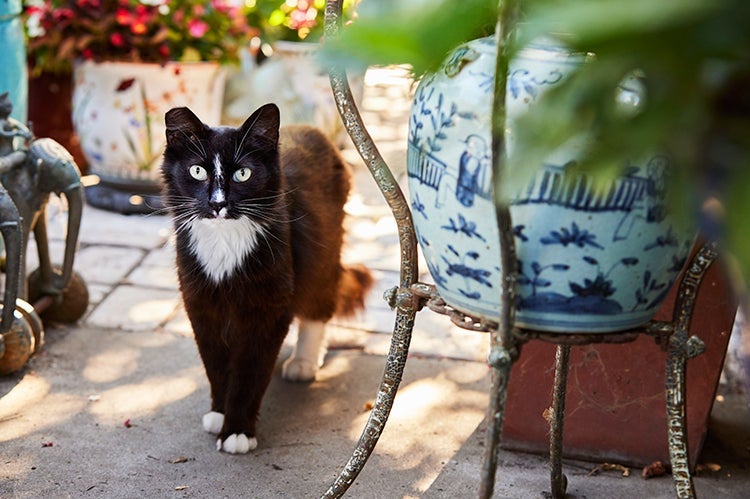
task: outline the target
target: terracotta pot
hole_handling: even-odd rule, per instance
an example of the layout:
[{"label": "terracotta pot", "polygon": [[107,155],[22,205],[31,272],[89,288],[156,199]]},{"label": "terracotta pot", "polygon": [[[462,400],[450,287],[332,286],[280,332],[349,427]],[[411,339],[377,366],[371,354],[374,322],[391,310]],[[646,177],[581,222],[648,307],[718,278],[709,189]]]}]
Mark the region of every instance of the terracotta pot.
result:
[{"label": "terracotta pot", "polygon": [[72,120],[72,74],[61,74],[43,73],[37,76],[32,75],[29,79],[29,101],[28,118],[32,126],[35,136],[52,138],[58,142],[72,154],[82,174],[87,174],[87,163],[80,147],[80,143],[73,127]]},{"label": "terracotta pot", "polygon": [[[665,390],[665,373],[666,353],[648,335],[640,335],[634,342],[623,344],[596,344],[572,347],[566,397],[563,448],[565,456],[600,462],[614,462],[641,467],[657,460],[669,463]],[[708,429],[708,423],[722,371],[737,307],[722,261],[718,259],[706,274],[697,296],[689,334],[698,336],[706,345],[705,353],[687,361],[686,404],[688,448],[691,467],[697,463]],[[510,449],[542,453],[549,453],[549,426],[543,415],[552,402],[555,354],[555,346],[541,341],[531,341],[522,347],[521,354],[511,370],[503,428],[502,445]],[[676,282],[654,319],[671,322],[678,284]]]},{"label": "terracotta pot", "polygon": [[[268,102],[274,102],[279,106],[282,125],[305,124],[316,126],[341,148],[350,144],[350,140],[341,121],[334,101],[327,70],[315,60],[319,47],[318,43],[306,42],[280,41],[275,43],[273,55],[257,67],[246,68],[244,73],[238,77],[234,87],[237,94],[227,106],[226,116],[231,124],[239,125],[258,107]],[[364,70],[348,72],[349,81],[356,103],[361,102],[364,89]]]}]

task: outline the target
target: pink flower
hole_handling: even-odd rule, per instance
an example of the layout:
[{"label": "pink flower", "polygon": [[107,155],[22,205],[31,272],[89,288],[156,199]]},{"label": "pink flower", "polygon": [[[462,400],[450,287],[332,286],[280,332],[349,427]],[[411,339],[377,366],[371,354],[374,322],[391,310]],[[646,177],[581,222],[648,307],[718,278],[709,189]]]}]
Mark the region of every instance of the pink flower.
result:
[{"label": "pink flower", "polygon": [[197,38],[202,38],[208,30],[209,28],[208,24],[203,21],[195,19],[189,20],[188,27],[189,33],[192,37]]}]

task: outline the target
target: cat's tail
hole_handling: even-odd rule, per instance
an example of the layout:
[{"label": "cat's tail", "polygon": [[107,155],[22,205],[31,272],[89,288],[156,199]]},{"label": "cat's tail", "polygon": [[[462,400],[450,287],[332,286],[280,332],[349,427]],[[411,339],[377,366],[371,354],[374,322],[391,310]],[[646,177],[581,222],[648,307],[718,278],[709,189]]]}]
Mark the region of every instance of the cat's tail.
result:
[{"label": "cat's tail", "polygon": [[335,315],[341,317],[350,317],[363,308],[366,296],[374,283],[374,279],[369,269],[363,265],[343,266],[339,286],[337,303]]}]

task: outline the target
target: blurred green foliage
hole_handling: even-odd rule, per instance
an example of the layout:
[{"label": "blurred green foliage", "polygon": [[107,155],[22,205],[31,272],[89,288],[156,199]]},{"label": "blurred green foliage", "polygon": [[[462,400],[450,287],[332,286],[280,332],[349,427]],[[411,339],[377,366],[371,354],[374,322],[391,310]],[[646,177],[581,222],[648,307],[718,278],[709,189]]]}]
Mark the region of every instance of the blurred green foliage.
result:
[{"label": "blurred green foliage", "polygon": [[[566,141],[583,134],[593,138],[576,168],[603,180],[619,173],[625,158],[636,158],[651,151],[665,151],[677,166],[671,178],[677,194],[671,202],[677,211],[700,223],[708,236],[719,238],[739,262],[744,282],[750,282],[750,232],[744,226],[750,215],[750,0],[521,0],[522,19],[509,54],[541,35],[552,35],[574,52],[594,54],[570,78],[538,100],[537,112],[528,114],[519,124],[512,157],[507,158],[502,176],[502,194],[506,196],[522,186],[542,159]],[[485,0],[396,2],[365,0],[360,6],[360,19],[324,49],[328,59],[340,63],[411,64],[416,74],[436,69],[447,53],[460,43],[493,32],[499,3]],[[636,76],[646,89],[638,113],[624,112],[615,97],[624,78]],[[719,200],[721,208],[706,216],[704,206],[707,199]]]},{"label": "blurred green foliage", "polygon": [[348,27],[342,30],[338,39],[326,44],[323,56],[325,61],[359,66],[363,65],[410,64],[416,74],[437,69],[447,54],[458,45],[469,40],[490,34],[494,31],[497,17],[497,0],[401,0],[364,0],[357,7],[357,19]]}]

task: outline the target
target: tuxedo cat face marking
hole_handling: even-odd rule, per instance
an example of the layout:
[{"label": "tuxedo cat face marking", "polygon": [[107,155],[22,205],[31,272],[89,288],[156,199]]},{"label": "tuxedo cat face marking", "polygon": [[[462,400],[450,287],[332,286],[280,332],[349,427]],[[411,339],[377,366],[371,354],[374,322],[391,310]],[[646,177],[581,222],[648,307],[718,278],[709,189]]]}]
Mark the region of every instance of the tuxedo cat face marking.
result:
[{"label": "tuxedo cat face marking", "polygon": [[267,226],[284,221],[276,215],[281,198],[280,175],[278,159],[278,112],[270,108],[253,115],[240,128],[208,127],[186,108],[175,108],[166,114],[167,142],[163,172],[167,189],[165,199],[173,212],[176,230],[188,235],[188,246],[206,275],[216,283],[232,276],[235,271],[256,248],[261,237],[268,241]]},{"label": "tuxedo cat face marking", "polygon": [[223,184],[224,184],[223,167],[219,153],[215,154],[213,162],[214,166],[214,182],[210,192],[209,201],[209,205],[212,207],[215,217],[220,218],[227,218],[227,202]]},{"label": "tuxedo cat face marking", "polygon": [[232,276],[236,269],[240,267],[245,258],[253,252],[257,246],[260,237],[264,237],[263,233],[264,229],[261,225],[245,217],[236,219],[215,218],[215,219],[200,218],[193,220],[187,224],[191,250],[207,275],[213,282],[218,283],[227,278]]}]

